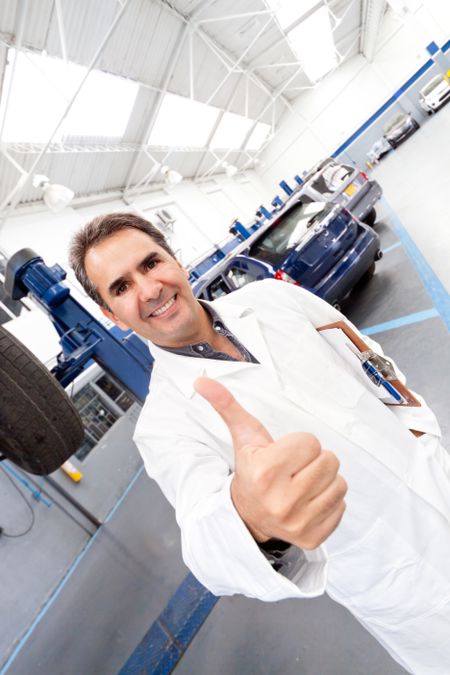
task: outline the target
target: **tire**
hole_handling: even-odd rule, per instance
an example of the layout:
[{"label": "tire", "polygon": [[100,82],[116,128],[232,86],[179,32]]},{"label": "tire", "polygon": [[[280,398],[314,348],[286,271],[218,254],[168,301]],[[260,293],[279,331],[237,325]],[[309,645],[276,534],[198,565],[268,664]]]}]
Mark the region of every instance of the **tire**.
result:
[{"label": "tire", "polygon": [[376,212],[375,208],[372,207],[370,210],[362,220],[364,223],[371,227],[375,225],[377,215]]},{"label": "tire", "polygon": [[360,283],[365,284],[369,282],[373,277],[375,273],[376,265],[374,261],[366,271],[361,278]]},{"label": "tire", "polygon": [[4,328],[0,325],[0,453],[23,469],[33,474],[44,475],[51,473],[61,466],[82,444],[84,432],[80,416],[65,391],[40,361],[20,342]]}]

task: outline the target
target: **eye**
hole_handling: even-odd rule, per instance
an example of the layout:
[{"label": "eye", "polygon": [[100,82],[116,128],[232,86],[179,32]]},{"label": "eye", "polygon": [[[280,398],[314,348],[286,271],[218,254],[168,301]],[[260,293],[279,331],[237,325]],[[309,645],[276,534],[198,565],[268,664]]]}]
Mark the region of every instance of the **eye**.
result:
[{"label": "eye", "polygon": [[152,257],[147,260],[145,264],[146,268],[151,270],[152,269],[155,267],[158,261],[157,259]]},{"label": "eye", "polygon": [[122,282],[115,290],[115,295],[118,296],[119,296],[127,290],[128,286],[129,285],[125,282]]}]

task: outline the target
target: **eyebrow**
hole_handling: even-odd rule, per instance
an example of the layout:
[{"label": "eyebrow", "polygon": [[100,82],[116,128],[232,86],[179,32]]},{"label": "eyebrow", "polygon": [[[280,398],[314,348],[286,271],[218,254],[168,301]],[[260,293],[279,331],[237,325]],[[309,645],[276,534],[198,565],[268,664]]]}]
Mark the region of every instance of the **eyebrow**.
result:
[{"label": "eyebrow", "polygon": [[[111,283],[108,288],[108,293],[113,296],[117,290],[124,281],[126,281],[126,276],[120,276]],[[155,261],[158,257],[158,253],[153,252],[145,256],[137,266],[137,269],[143,270],[149,262]]]}]

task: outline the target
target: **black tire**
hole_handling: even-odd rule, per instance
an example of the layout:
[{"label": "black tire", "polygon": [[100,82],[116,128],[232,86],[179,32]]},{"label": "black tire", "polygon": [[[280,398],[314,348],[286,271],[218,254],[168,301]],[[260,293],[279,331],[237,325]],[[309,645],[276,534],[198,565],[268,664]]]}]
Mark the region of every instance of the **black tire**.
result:
[{"label": "black tire", "polygon": [[361,284],[365,284],[369,282],[373,277],[375,273],[376,265],[374,260],[371,265],[366,271],[361,278],[360,281]]},{"label": "black tire", "polygon": [[375,208],[372,207],[362,220],[364,223],[371,227],[375,225],[377,215],[376,212]]},{"label": "black tire", "polygon": [[23,469],[33,474],[44,475],[51,473],[61,466],[82,444],[84,432],[80,416],[65,391],[40,361],[20,342],[4,328],[0,326],[0,453]]}]

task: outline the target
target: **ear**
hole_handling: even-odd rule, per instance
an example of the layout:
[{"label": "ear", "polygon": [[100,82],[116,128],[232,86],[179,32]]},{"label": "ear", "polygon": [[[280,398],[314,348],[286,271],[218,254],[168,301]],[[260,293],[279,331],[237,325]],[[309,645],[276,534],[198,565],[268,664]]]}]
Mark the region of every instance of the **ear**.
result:
[{"label": "ear", "polygon": [[100,305],[100,309],[102,313],[122,330],[125,331],[129,330],[129,326],[125,324],[125,323],[118,319],[114,313],[101,306]]}]

